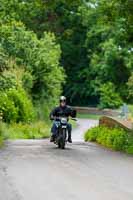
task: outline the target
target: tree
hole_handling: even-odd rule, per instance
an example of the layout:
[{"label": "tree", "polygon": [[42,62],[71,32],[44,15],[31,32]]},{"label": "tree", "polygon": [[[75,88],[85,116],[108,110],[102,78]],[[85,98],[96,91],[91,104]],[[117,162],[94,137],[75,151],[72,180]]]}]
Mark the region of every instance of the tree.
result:
[{"label": "tree", "polygon": [[[8,54],[14,57],[18,66],[25,66],[26,71],[31,82],[31,92],[35,99],[46,98],[50,95],[54,100],[56,95],[59,95],[61,85],[64,79],[64,75],[63,70],[66,74],[66,83],[64,84],[63,93],[68,97],[68,101],[76,105],[86,105],[91,104],[95,105],[99,103],[100,99],[100,88],[109,82],[116,86],[114,91],[125,101],[131,101],[128,97],[127,82],[133,70],[132,43],[133,27],[132,29],[133,15],[133,0],[112,0],[108,1],[104,0],[67,0],[48,0],[50,1],[39,0],[33,1],[29,0],[25,1],[17,0],[0,0],[2,6],[0,12],[0,22],[2,25],[0,36],[5,39],[1,40],[3,50],[0,51],[0,62],[4,62],[1,59],[1,55]],[[58,66],[63,66],[64,70],[60,67]],[[53,73],[55,69],[56,74]],[[55,75],[56,79],[53,78]],[[45,34],[44,32],[49,32]]]},{"label": "tree", "polygon": [[54,34],[46,33],[44,35],[40,40],[37,38],[36,34],[31,31],[27,31],[25,27],[24,27],[22,23],[12,22],[12,24],[11,25],[7,24],[2,25],[0,29],[0,42],[2,46],[8,54],[10,57],[14,57],[17,65],[20,69],[24,67],[25,70],[28,71],[33,78],[33,85],[31,89],[31,93],[33,98],[38,100],[42,98],[46,100],[50,100],[54,102],[61,91],[61,85],[64,80],[63,70],[60,66],[59,61],[60,57],[60,53],[61,53],[59,45],[56,44],[56,42]]},{"label": "tree", "polygon": [[133,101],[132,102],[133,94],[133,72],[132,72],[131,76],[130,76],[128,81],[127,84],[129,92],[129,95],[128,97],[132,103]]},{"label": "tree", "polygon": [[[86,37],[84,43],[86,48],[87,54],[86,59],[88,62],[85,68],[81,70],[80,67],[79,73],[84,76],[84,93],[82,93],[82,98],[86,98],[86,93],[88,93],[88,99],[93,97],[96,99],[100,97],[100,92],[99,88],[101,87],[103,83],[107,83],[109,81],[116,85],[116,91],[123,99],[123,100],[127,101],[127,96],[128,90],[127,92],[126,82],[127,82],[132,70],[131,69],[132,64],[131,53],[131,22],[130,20],[132,15],[131,10],[127,6],[127,0],[121,8],[121,1],[113,1],[108,2],[104,0],[100,1],[95,1],[95,0],[80,7],[79,10],[82,20],[82,24],[86,29]],[[129,28],[124,21],[128,21]],[[123,9],[127,9],[126,11]]]},{"label": "tree", "polygon": [[107,83],[102,85],[100,89],[100,102],[99,107],[102,108],[119,108],[122,104],[122,100],[119,95],[115,90],[115,86],[110,82]]}]

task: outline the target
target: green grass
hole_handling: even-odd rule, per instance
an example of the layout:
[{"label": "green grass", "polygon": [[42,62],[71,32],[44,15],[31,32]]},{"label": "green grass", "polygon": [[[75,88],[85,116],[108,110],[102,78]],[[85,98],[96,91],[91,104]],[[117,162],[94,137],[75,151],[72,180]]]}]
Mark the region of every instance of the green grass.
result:
[{"label": "green grass", "polygon": [[50,135],[50,126],[44,122],[43,121],[39,121],[31,124],[15,123],[8,125],[3,123],[3,127],[4,127],[2,131],[3,138],[6,139],[33,139],[48,138]]},{"label": "green grass", "polygon": [[78,113],[77,116],[77,118],[85,119],[89,119],[100,120],[98,119],[102,116],[100,115],[92,114],[82,113]]},{"label": "green grass", "polygon": [[3,137],[0,136],[0,149],[3,145]]},{"label": "green grass", "polygon": [[133,117],[133,105],[128,105],[129,111],[132,117]]},{"label": "green grass", "polygon": [[70,119],[69,123],[71,124],[73,128],[76,128],[77,126],[77,122],[75,121]]},{"label": "green grass", "polygon": [[4,127],[5,128],[3,123],[0,121],[0,147],[2,147],[4,142],[4,129],[5,131]]}]

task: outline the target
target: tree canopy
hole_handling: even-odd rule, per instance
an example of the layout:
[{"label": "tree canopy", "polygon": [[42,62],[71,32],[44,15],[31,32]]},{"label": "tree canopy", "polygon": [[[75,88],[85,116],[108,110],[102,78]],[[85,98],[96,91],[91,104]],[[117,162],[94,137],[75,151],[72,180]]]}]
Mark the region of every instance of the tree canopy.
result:
[{"label": "tree canopy", "polygon": [[[6,93],[7,97],[11,99],[9,93],[10,89],[15,89],[22,94],[30,98],[32,104],[43,102],[53,104],[57,101],[59,95],[62,93],[67,96],[68,102],[74,105],[100,105],[100,107],[110,107],[114,108],[119,106],[124,102],[132,102],[133,90],[132,78],[133,76],[133,41],[132,37],[133,33],[133,0],[112,0],[108,1],[104,0],[43,0],[0,0],[1,7],[0,12],[0,80],[1,91]],[[0,108],[3,109],[3,103]]]}]

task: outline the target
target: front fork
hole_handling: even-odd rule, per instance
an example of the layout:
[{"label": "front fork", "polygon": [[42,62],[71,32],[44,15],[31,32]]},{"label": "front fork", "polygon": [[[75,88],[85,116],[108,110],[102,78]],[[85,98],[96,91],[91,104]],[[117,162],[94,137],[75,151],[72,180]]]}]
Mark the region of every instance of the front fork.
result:
[{"label": "front fork", "polygon": [[60,138],[62,135],[65,139],[66,142],[68,140],[68,136],[67,132],[68,132],[67,128],[65,128],[59,127],[57,135],[57,138]]}]

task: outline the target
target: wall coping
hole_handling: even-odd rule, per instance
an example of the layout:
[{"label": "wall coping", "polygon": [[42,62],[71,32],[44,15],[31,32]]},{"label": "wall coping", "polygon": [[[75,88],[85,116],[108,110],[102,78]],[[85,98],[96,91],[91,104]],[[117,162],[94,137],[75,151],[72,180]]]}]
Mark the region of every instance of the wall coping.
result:
[{"label": "wall coping", "polygon": [[[118,126],[127,130],[131,132],[133,131],[133,123],[127,120],[119,119],[117,117],[117,119],[113,117],[107,116],[102,116],[99,121],[99,124],[104,124],[104,125],[114,127]],[[110,121],[110,125],[107,125],[106,122],[109,121]]]}]

